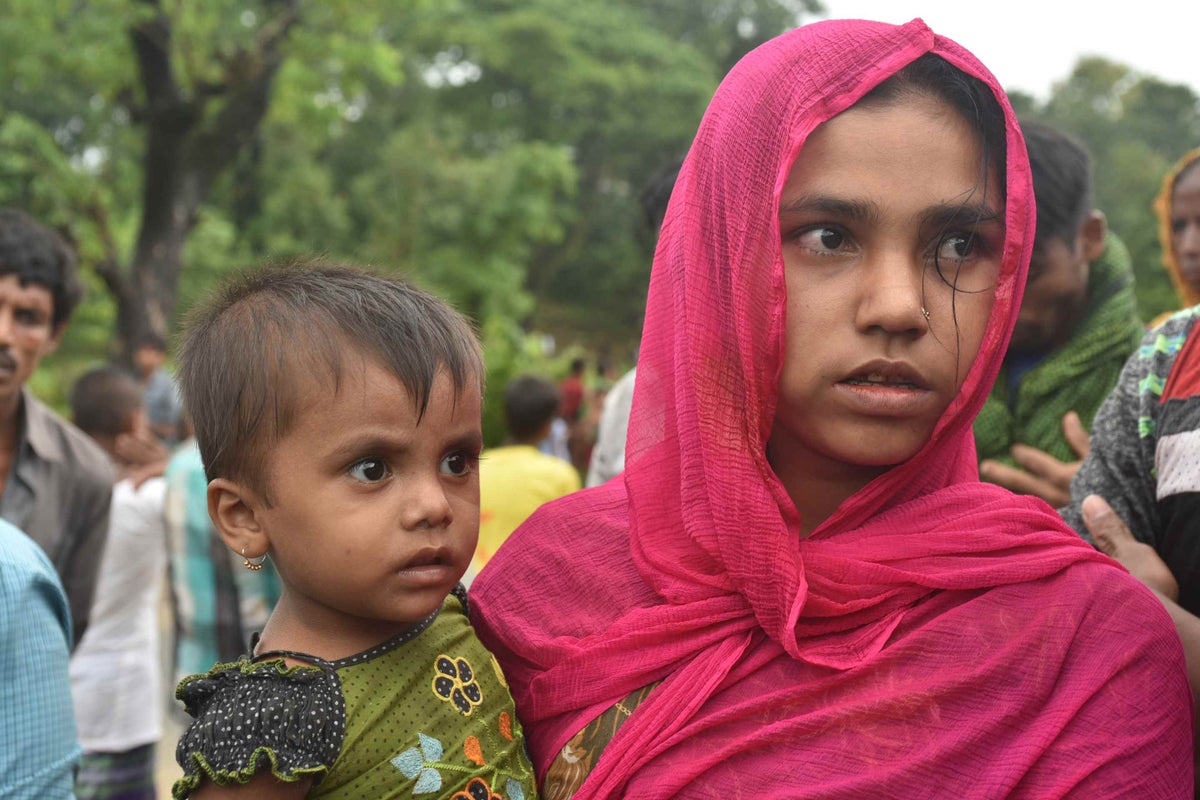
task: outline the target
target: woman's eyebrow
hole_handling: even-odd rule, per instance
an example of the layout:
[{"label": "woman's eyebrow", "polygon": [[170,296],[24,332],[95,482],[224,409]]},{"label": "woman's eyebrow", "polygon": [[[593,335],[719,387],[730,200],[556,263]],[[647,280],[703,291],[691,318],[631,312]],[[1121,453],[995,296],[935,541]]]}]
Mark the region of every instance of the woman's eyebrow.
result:
[{"label": "woman's eyebrow", "polygon": [[944,203],[928,207],[921,212],[920,219],[922,226],[947,226],[955,224],[983,224],[998,221],[1003,222],[1002,213],[993,208],[985,201],[978,202]]},{"label": "woman's eyebrow", "polygon": [[851,221],[866,222],[878,218],[879,208],[875,202],[871,201],[840,198],[826,195],[801,195],[797,197],[780,201],[779,216],[798,214],[820,213]]}]

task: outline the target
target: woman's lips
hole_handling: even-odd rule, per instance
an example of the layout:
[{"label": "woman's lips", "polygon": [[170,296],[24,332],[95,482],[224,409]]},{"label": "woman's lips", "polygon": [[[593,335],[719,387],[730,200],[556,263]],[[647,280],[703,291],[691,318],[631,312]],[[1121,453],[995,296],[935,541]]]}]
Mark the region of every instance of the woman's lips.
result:
[{"label": "woman's lips", "polygon": [[836,383],[835,387],[846,403],[859,412],[878,416],[907,416],[925,411],[929,400],[933,393],[924,377],[908,363],[882,360],[875,360],[860,366]]}]

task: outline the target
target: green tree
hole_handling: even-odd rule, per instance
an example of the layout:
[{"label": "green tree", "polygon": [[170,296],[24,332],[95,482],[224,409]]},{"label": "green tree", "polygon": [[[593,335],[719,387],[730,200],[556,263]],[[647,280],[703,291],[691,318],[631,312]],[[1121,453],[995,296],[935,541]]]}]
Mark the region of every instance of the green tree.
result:
[{"label": "green tree", "polygon": [[[127,344],[147,329],[165,336],[172,322],[188,238],[200,221],[215,181],[254,143],[269,109],[280,68],[288,57],[308,65],[308,78],[340,90],[365,69],[397,75],[398,57],[374,47],[371,9],[363,4],[307,2],[303,0],[216,1],[202,4],[164,4],[156,0],[105,0],[84,4],[17,0],[0,29],[0,44],[19,57],[5,60],[3,77],[12,89],[3,100],[6,117],[33,122],[42,134],[8,130],[29,163],[11,169],[5,201],[21,202],[67,230],[114,299],[119,337]],[[322,58],[302,58],[311,39],[292,35],[300,25],[321,32]],[[44,146],[49,135],[59,147],[57,154]]]}]

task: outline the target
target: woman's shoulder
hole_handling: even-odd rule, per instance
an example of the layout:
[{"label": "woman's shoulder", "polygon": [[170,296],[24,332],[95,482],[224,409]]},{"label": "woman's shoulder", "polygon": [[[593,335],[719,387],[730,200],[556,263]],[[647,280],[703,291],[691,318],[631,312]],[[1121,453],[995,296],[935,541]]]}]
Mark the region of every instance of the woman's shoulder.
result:
[{"label": "woman's shoulder", "polygon": [[1181,663],[1182,653],[1176,631],[1168,613],[1156,596],[1116,561],[1096,559],[1079,561],[1050,576],[1031,583],[1002,587],[994,591],[1017,598],[1026,607],[1043,609],[1038,617],[1060,629],[1058,635],[1080,647],[1093,647],[1097,654],[1136,656],[1138,647],[1149,661],[1160,659],[1163,653],[1178,651]]},{"label": "woman's shoulder", "polygon": [[635,566],[631,552],[625,491],[619,480],[601,486],[584,490],[542,507],[509,538],[470,586],[471,620],[485,645],[495,654],[507,673],[519,652],[532,661],[558,657],[558,644],[585,638],[600,632],[632,609],[662,602],[646,584]]},{"label": "woman's shoulder", "polygon": [[345,703],[336,671],[326,666],[289,666],[281,659],[256,662],[245,659],[216,666],[207,673],[183,679],[175,693],[193,719],[177,744],[176,757],[185,774],[176,785],[176,796],[185,796],[205,779],[221,785],[248,782],[257,772],[268,771],[281,780],[320,779],[336,761],[345,735]]},{"label": "woman's shoulder", "polygon": [[629,537],[627,505],[623,485],[616,481],[599,487],[582,490],[543,505],[513,532],[472,585],[470,595],[473,604],[515,584],[532,585],[548,579],[555,585],[563,578],[582,579],[591,574],[597,562],[603,562],[616,574],[621,573],[624,560],[629,562]]}]

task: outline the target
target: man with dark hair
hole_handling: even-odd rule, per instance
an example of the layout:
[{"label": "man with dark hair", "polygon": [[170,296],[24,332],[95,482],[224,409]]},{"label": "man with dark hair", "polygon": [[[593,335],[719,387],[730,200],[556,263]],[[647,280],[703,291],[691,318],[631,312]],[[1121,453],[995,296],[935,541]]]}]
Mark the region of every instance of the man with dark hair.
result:
[{"label": "man with dark hair", "polygon": [[509,438],[504,446],[485,451],[480,462],[480,533],[475,555],[467,575],[469,579],[478,573],[518,525],[543,504],[581,488],[580,475],[569,463],[538,451],[537,445],[548,433],[560,404],[560,395],[553,383],[541,376],[525,375],[514,379],[506,386],[503,399]]},{"label": "man with dark hair", "polygon": [[1019,492],[1038,495],[1057,507],[1069,501],[1067,485],[1078,464],[1094,416],[1142,334],[1134,294],[1134,279],[1128,249],[1107,227],[1103,213],[1093,207],[1091,156],[1079,139],[1041,122],[1022,122],[1031,167],[1037,211],[1037,226],[1027,285],[1006,359],[990,395],[974,424],[981,477]]},{"label": "man with dark hair", "polygon": [[21,211],[0,208],[0,493],[0,516],[18,526],[44,550],[60,576],[68,598],[75,643],[84,634],[106,536],[114,475],[108,457],[94,442],[31,395],[25,385],[43,357],[54,351],[82,294],[73,253],[62,238]]}]

